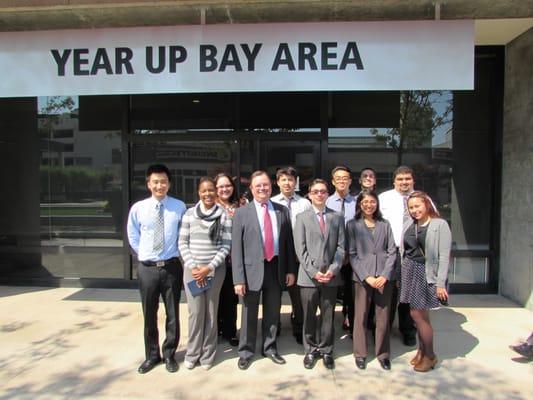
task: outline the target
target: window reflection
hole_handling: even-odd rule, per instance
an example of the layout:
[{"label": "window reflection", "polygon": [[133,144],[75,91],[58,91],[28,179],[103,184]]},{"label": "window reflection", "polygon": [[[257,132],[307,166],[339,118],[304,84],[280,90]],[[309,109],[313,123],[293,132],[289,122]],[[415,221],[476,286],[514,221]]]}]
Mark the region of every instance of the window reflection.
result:
[{"label": "window reflection", "polygon": [[41,156],[40,177],[41,186],[40,207],[42,263],[51,275],[58,277],[78,277],[123,278],[122,238],[123,224],[121,162],[121,132],[116,130],[102,131],[83,131],[79,129],[79,113],[78,98],[70,96],[57,96],[53,97],[38,98],[38,123]]},{"label": "window reflection", "polygon": [[150,143],[136,144],[133,148],[133,162],[132,203],[148,196],[145,180],[145,171],[150,164],[157,163],[165,163],[172,173],[172,183],[168,194],[187,203],[188,208],[197,202],[197,185],[201,177],[206,176],[214,177],[219,172],[232,173],[232,161],[231,145],[229,141],[215,141],[189,142],[178,142]]}]

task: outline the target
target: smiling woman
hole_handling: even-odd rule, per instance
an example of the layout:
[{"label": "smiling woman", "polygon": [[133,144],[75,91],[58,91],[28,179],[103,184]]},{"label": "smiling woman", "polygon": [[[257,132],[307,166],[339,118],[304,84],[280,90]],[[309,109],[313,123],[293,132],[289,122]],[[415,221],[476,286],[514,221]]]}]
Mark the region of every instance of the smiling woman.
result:
[{"label": "smiling woman", "polygon": [[232,221],[223,208],[215,203],[216,197],[216,184],[211,178],[202,177],[198,185],[198,193],[200,200],[195,206],[187,210],[182,221],[179,236],[179,250],[184,263],[184,271],[183,278],[189,313],[189,336],[185,358],[185,367],[192,370],[198,363],[205,369],[210,369],[215,361],[217,338],[217,314],[220,290],[224,281],[226,268],[225,261],[231,247],[231,229]]}]

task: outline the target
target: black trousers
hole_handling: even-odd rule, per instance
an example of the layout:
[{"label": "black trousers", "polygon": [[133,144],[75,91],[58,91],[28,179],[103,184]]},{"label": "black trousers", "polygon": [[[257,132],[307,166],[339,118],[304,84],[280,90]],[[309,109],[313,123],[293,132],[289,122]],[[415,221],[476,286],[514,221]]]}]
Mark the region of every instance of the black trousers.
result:
[{"label": "black trousers", "polygon": [[262,310],[263,314],[262,321],[262,352],[266,354],[277,353],[277,329],[280,317],[281,301],[281,288],[278,276],[278,259],[276,256],[272,261],[264,263],[264,275],[262,287],[260,291],[252,291],[248,290],[243,298],[243,303],[241,319],[241,325],[238,351],[239,357],[250,358],[254,355],[256,348],[256,343],[259,303],[261,296],[263,306]]},{"label": "black trousers", "polygon": [[231,265],[229,262],[226,262],[226,274],[220,294],[218,310],[218,331],[224,338],[229,339],[236,337],[237,327],[236,328],[237,312],[237,306],[239,301],[238,297],[235,293],[234,288]]},{"label": "black trousers", "polygon": [[295,284],[287,288],[290,297],[292,308],[291,322],[292,326],[293,335],[301,337],[303,329],[304,314],[303,309],[300,288]]},{"label": "black trousers", "polygon": [[348,318],[348,324],[349,332],[353,332],[353,324],[355,312],[354,303],[355,298],[354,289],[354,284],[352,279],[353,273],[350,263],[341,266],[341,275],[343,279],[344,283],[342,287],[342,298],[343,306],[342,310],[343,316]]},{"label": "black trousers", "polygon": [[138,268],[138,277],[144,320],[144,328],[145,358],[154,360],[160,358],[159,334],[158,330],[157,317],[160,297],[162,297],[166,313],[166,322],[165,324],[166,336],[162,346],[163,358],[173,358],[179,342],[180,333],[179,318],[179,305],[181,293],[183,270],[180,261],[176,261],[163,267],[148,267],[139,262]]}]

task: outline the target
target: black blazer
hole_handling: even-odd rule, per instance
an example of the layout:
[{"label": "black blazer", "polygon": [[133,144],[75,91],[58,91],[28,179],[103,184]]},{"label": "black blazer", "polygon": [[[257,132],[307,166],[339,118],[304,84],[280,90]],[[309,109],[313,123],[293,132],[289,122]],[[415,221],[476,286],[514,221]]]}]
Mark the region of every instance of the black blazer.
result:
[{"label": "black blazer", "polygon": [[[264,274],[264,257],[261,230],[254,202],[248,204],[237,209],[233,218],[232,235],[232,272],[234,284],[246,284],[248,290],[257,291],[261,290]],[[287,208],[271,201],[276,214],[279,243],[278,268],[278,277],[280,286],[284,288],[286,274],[291,273],[296,275],[297,269],[290,215]]]},{"label": "black blazer", "polygon": [[346,229],[347,242],[350,262],[353,272],[353,280],[357,282],[362,282],[368,277],[384,276],[388,280],[392,280],[394,271],[396,258],[396,248],[392,231],[389,223],[385,220],[376,220],[376,224],[374,234],[366,227],[363,218],[358,219],[353,219],[348,222]]}]

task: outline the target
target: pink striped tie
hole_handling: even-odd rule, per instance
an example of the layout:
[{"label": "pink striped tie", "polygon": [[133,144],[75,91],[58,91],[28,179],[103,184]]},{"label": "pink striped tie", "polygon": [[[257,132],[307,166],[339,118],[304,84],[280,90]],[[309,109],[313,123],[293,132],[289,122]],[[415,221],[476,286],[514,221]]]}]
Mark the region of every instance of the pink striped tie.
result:
[{"label": "pink striped tie", "polygon": [[264,256],[267,261],[271,261],[274,256],[274,243],[272,226],[272,222],[268,211],[268,207],[266,203],[262,203],[263,211],[264,233]]}]

